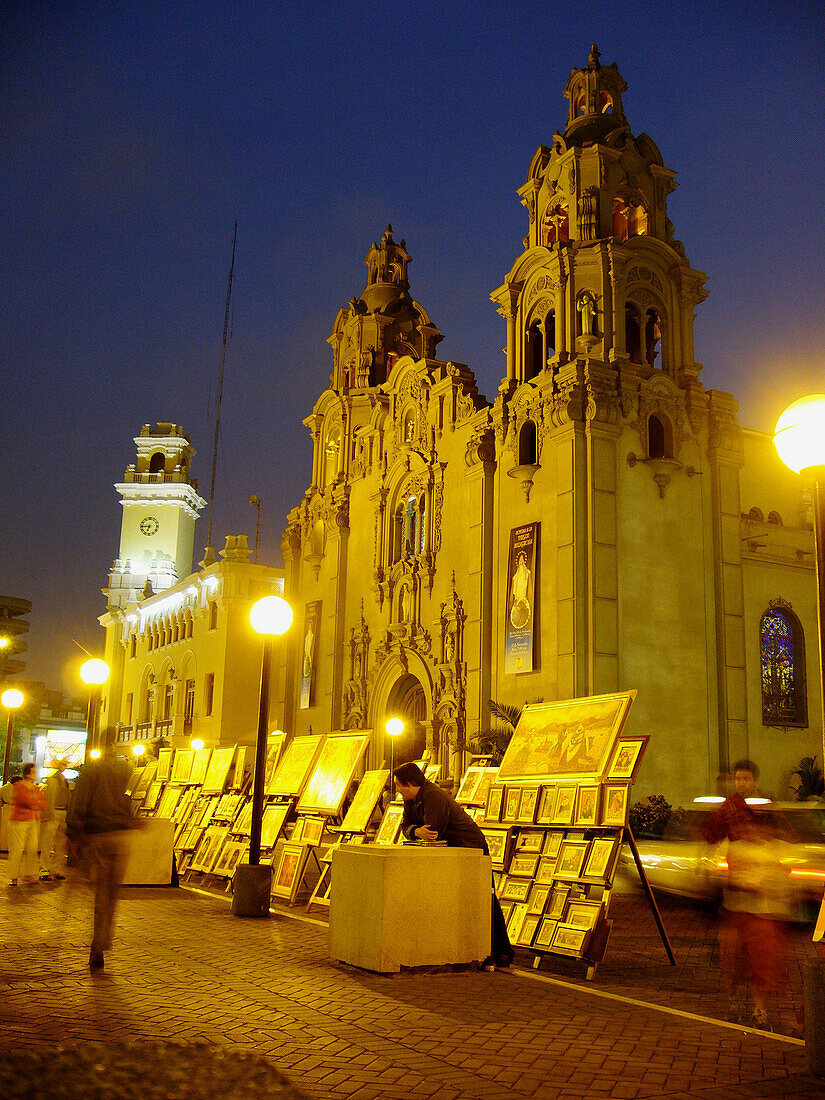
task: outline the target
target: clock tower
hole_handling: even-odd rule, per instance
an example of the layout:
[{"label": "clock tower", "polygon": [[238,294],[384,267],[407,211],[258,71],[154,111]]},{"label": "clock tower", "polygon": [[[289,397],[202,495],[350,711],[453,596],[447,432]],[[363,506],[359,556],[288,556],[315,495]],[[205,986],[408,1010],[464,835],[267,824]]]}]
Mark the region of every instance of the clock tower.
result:
[{"label": "clock tower", "polygon": [[127,467],[123,482],[115,485],[123,508],[119,554],[111,569],[108,586],[104,591],[110,608],[123,607],[137,599],[149,583],[153,592],[157,593],[171,587],[191,572],[195,522],[206,503],[198,494],[196,481],[190,479],[190,464],[195,452],[180,425],[162,421],[154,428],[144,425],[139,436],[134,439],[137,451],[136,463]]}]

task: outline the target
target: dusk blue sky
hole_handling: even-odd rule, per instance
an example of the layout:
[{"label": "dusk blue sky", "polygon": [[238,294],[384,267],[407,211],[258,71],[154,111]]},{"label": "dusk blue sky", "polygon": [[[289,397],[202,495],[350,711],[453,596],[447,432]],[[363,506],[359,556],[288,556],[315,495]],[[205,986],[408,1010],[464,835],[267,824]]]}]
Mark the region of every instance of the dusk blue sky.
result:
[{"label": "dusk blue sky", "polygon": [[[208,491],[221,334],[234,219],[238,220],[238,244],[213,535],[219,548],[226,533],[254,532],[253,491],[264,500],[262,561],[278,565],[285,517],[310,482],[310,437],[301,423],[330,379],[331,352],[326,342],[338,309],[365,286],[364,255],[390,221],[411,252],[410,289],[445,335],[437,355],[468,364],[491,401],[504,371],[505,326],[489,298],[520,251],[527,218],[516,194],[535,150],[566,125],[565,82],[595,42],[628,83],[623,106],[633,133],[650,133],[680,183],[668,210],[693,266],[707,273],[710,298],[697,311],[696,347],[704,384],[736,395],[744,425],[767,431],[790,400],[825,387],[824,73],[825,7],[819,2],[560,4],[544,2],[240,3],[5,3],[0,10],[0,68],[3,190],[2,299],[3,457],[0,592],[33,600],[26,676],[77,691],[80,644],[101,652],[102,587],[117,551],[121,510],[113,486],[134,457],[133,437],[144,423],[169,420],[183,424],[198,452],[193,472]],[[207,524],[200,520],[195,547],[202,552]]]}]

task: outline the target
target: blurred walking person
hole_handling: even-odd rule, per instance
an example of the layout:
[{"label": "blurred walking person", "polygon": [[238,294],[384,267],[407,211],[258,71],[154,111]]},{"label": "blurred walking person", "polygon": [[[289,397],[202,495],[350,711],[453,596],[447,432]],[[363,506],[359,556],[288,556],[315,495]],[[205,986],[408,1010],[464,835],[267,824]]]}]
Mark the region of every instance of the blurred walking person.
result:
[{"label": "blurred walking person", "polygon": [[70,764],[65,758],[53,762],[54,770],[42,785],[41,789],[47,803],[41,813],[40,836],[40,881],[64,880],[65,875],[67,851],[66,832],[66,818],[69,795],[69,785],[63,774]]},{"label": "blurred walking person", "polygon": [[[712,844],[726,838],[728,874],[723,896],[724,916],[719,935],[723,966],[729,989],[729,1019],[770,1031],[768,1012],[771,997],[778,999],[785,986],[785,933],[789,912],[789,893],[787,877],[780,859],[780,834],[769,815],[756,812],[746,800],[755,796],[759,769],[751,760],[737,761],[733,769],[734,789],[706,826],[705,839]],[[748,1020],[745,1006],[748,990],[753,998],[753,1012]]]},{"label": "blurred walking person", "polygon": [[40,811],[45,804],[45,799],[33,781],[36,773],[34,762],[23,765],[21,780],[13,785],[8,827],[10,886],[17,886],[22,868],[24,882],[29,885],[37,883],[39,824]]},{"label": "blurred walking person", "polygon": [[128,832],[136,824],[131,812],[131,802],[126,790],[130,770],[125,761],[117,758],[110,746],[100,758],[85,765],[76,783],[69,805],[66,822],[66,832],[72,851],[77,855],[80,869],[94,886],[94,928],[89,960],[89,969],[98,970],[104,967],[104,952],[111,948],[114,914],[124,875],[127,856]]}]

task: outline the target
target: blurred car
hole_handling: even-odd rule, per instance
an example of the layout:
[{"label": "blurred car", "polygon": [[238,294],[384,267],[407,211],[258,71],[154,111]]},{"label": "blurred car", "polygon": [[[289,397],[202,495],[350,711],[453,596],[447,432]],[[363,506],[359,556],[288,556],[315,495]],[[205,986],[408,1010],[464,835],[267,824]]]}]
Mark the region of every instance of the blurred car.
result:
[{"label": "blurred car", "polygon": [[[703,838],[703,828],[719,806],[703,801],[674,815],[661,838],[636,837],[640,859],[651,887],[664,893],[714,902],[720,898],[727,874],[727,840],[711,847]],[[757,813],[768,815],[790,838],[781,842],[781,863],[788,870],[790,889],[798,909],[797,919],[812,919],[822,899],[825,886],[825,804],[818,802],[779,803],[766,801],[753,807]],[[623,845],[620,859],[621,865],[628,876],[637,878],[634,860],[628,845]]]}]

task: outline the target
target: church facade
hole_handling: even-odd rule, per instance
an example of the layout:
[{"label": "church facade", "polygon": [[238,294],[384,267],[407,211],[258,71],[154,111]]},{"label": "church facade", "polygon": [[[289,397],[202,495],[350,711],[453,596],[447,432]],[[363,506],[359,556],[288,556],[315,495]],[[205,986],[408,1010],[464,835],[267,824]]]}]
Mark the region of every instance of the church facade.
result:
[{"label": "church facade", "polygon": [[407,245],[388,229],[367,254],[367,286],[337,313],[332,334],[333,376],[305,422],[315,446],[309,488],[289,516],[283,540],[286,591],[298,623],[285,658],[283,729],[291,733],[360,727],[375,729],[370,766],[390,757],[384,722],[397,715],[406,723],[395,758],[411,759],[427,746],[447,777],[459,777],[471,738],[489,725],[488,700],[517,705],[637,689],[627,731],[652,735],[637,793],[662,793],[676,804],[713,790],[717,774],[745,754],[762,764],[765,788],[784,798],[792,767],[822,745],[810,487],[781,465],[769,436],[742,428],[733,396],[704,386],[692,343],[695,311],[706,296],[706,275],[692,267],[667,215],[675,180],[650,136],[634,136],[622,109],[625,84],[615,65],[603,66],[595,46],[584,69],[574,69],[566,85],[568,124],[535,152],[519,194],[528,222],[522,250],[492,297],[506,331],[506,373],[492,402],[480,394],[470,368],[435,357],[441,334],[409,290]]}]

